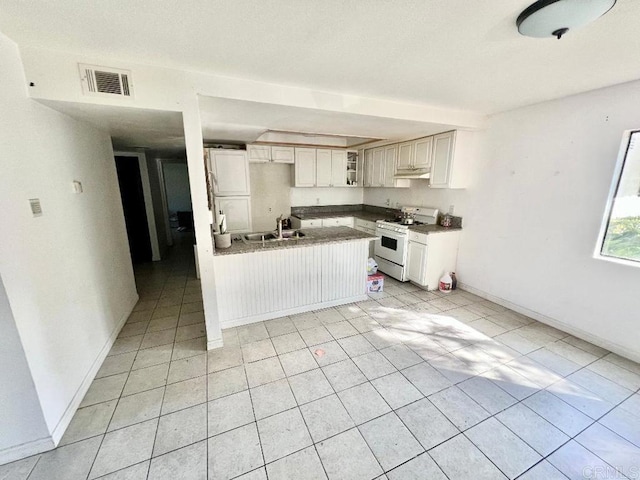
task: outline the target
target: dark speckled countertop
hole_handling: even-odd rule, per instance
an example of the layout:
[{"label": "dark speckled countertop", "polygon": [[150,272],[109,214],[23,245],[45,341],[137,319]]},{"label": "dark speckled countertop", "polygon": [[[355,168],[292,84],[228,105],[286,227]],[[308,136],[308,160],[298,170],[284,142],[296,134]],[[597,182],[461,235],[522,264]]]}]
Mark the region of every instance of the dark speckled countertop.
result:
[{"label": "dark speckled countertop", "polygon": [[390,216],[383,213],[377,213],[366,211],[355,211],[351,212],[327,212],[297,213],[292,215],[301,220],[310,219],[336,218],[341,217],[351,217],[374,222],[378,220],[382,220]]},{"label": "dark speckled countertop", "polygon": [[446,227],[439,225],[411,225],[408,230],[415,232],[424,234],[437,233],[447,232],[454,231],[458,231],[462,230],[462,227]]},{"label": "dark speckled countertop", "polygon": [[215,256],[258,252],[268,250],[294,248],[330,243],[336,243],[353,241],[374,240],[376,237],[349,227],[325,227],[321,228],[300,229],[305,234],[304,238],[297,240],[286,240],[260,243],[245,243],[241,240],[233,240],[231,247],[224,249],[216,249],[214,254]]}]

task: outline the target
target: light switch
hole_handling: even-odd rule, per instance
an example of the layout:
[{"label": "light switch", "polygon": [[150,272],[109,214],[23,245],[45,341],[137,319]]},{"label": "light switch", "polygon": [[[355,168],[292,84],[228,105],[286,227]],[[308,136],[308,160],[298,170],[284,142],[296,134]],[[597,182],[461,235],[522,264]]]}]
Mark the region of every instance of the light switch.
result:
[{"label": "light switch", "polygon": [[43,215],[43,214],[40,201],[37,197],[33,199],[29,199],[31,209],[33,216],[34,217],[38,217]]},{"label": "light switch", "polygon": [[79,194],[83,192],[82,182],[75,180],[73,182],[73,192],[77,194]]}]

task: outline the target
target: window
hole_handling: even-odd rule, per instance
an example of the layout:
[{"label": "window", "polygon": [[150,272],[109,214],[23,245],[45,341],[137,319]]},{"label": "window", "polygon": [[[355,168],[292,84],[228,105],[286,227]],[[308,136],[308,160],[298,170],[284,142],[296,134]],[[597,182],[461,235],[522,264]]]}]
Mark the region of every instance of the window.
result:
[{"label": "window", "polygon": [[610,194],[601,235],[600,250],[601,256],[619,259],[626,261],[640,262],[640,130],[625,132]]}]

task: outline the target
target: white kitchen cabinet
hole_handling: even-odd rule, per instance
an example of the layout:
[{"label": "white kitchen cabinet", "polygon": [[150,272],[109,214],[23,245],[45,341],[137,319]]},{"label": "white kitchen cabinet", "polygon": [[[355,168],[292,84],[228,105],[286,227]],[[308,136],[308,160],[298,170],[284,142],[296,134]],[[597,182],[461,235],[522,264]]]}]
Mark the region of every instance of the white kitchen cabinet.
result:
[{"label": "white kitchen cabinet", "polygon": [[354,226],[354,217],[336,217],[334,218],[326,218],[322,219],[322,227],[328,227],[345,226],[353,228]]},{"label": "white kitchen cabinet", "polygon": [[322,219],[299,219],[292,215],[291,220],[292,228],[296,229],[313,228],[318,228],[322,227]]},{"label": "white kitchen cabinet", "polygon": [[247,150],[248,158],[250,163],[267,163],[271,161],[271,147],[267,145],[247,145]]},{"label": "white kitchen cabinet", "polygon": [[254,144],[249,144],[247,147],[248,158],[250,163],[267,163],[271,162],[276,163],[294,164],[295,160],[294,147],[286,146],[274,146]]},{"label": "white kitchen cabinet", "polygon": [[371,187],[384,187],[385,163],[385,147],[381,147],[373,150],[372,181]]},{"label": "white kitchen cabinet", "polygon": [[398,144],[364,150],[364,187],[406,188],[410,186],[409,180],[405,179],[398,179],[394,178],[397,166]]},{"label": "white kitchen cabinet", "polygon": [[473,132],[459,130],[445,133],[434,136],[433,155],[433,163],[430,183],[430,187],[435,188],[466,188],[469,182],[469,172],[474,151],[474,143],[475,137]]},{"label": "white kitchen cabinet", "polygon": [[363,172],[363,187],[373,187],[373,149],[368,149],[364,151]]},{"label": "white kitchen cabinet", "polygon": [[431,158],[433,137],[427,137],[407,142],[405,142],[398,145],[398,158],[396,164],[396,172],[401,171],[404,173],[419,170],[429,170],[432,162]]},{"label": "white kitchen cabinet", "polygon": [[[347,179],[348,159],[346,150],[328,149],[295,148],[295,187],[340,187],[347,186]],[[357,169],[357,161],[354,161],[354,168]]]},{"label": "white kitchen cabinet", "polygon": [[421,169],[430,170],[432,163],[432,151],[433,137],[426,137],[428,138],[419,139],[414,142],[413,151],[413,160],[411,166],[415,169]]},{"label": "white kitchen cabinet", "polygon": [[249,165],[246,151],[240,150],[208,149],[209,169],[211,176],[211,182],[215,196],[231,196],[250,195]]},{"label": "white kitchen cabinet", "polygon": [[325,149],[316,149],[316,176],[315,187],[330,187],[332,179],[332,154],[331,150]]},{"label": "white kitchen cabinet", "polygon": [[[376,222],[355,218],[353,228],[364,233],[375,236],[376,234]],[[373,258],[375,255],[375,241],[371,241],[369,245],[369,258]]]},{"label": "white kitchen cabinet", "polygon": [[347,186],[347,154],[346,150],[331,150],[331,187],[340,187]]},{"label": "white kitchen cabinet", "polygon": [[427,245],[414,241],[409,241],[407,260],[408,264],[407,275],[409,280],[420,285],[427,285],[426,274]]},{"label": "white kitchen cabinet", "polygon": [[384,169],[383,186],[388,187],[395,187],[395,181],[394,177],[396,168],[397,158],[397,152],[398,150],[397,145],[392,145],[384,148]]},{"label": "white kitchen cabinet", "polygon": [[295,165],[294,169],[295,173],[294,183],[296,187],[314,187],[316,182],[316,149],[312,148],[295,148]]},{"label": "white kitchen cabinet", "polygon": [[376,222],[372,221],[355,218],[354,221],[354,228],[361,231],[365,231],[370,233],[375,234],[376,226]]},{"label": "white kitchen cabinet", "polygon": [[295,164],[295,158],[294,147],[286,146],[271,146],[271,161],[275,163],[291,164]]},{"label": "white kitchen cabinet", "polygon": [[409,245],[407,259],[407,270],[409,280],[429,290],[434,290],[438,288],[439,280],[445,272],[451,272],[456,270],[457,257],[460,234],[460,230],[455,230],[428,234],[430,235],[409,231]]},{"label": "white kitchen cabinet", "polygon": [[347,186],[355,186],[362,185],[361,181],[360,152],[362,151],[348,150],[345,152],[346,156],[346,178]]},{"label": "white kitchen cabinet", "polygon": [[398,151],[397,170],[406,170],[410,168],[413,162],[414,142],[406,142],[398,145]]},{"label": "white kitchen cabinet", "polygon": [[215,202],[215,206],[218,210],[222,210],[226,217],[227,233],[243,233],[252,231],[251,208],[251,202],[250,197],[245,196],[241,197],[232,197],[216,197]]}]

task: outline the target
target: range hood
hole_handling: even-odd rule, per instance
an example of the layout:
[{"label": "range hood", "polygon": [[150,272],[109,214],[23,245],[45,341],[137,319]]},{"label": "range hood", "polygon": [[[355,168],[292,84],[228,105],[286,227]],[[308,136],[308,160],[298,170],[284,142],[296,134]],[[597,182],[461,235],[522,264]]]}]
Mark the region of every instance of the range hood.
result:
[{"label": "range hood", "polygon": [[419,169],[411,168],[409,169],[404,169],[398,170],[394,176],[394,178],[399,179],[430,179],[430,169]]}]

